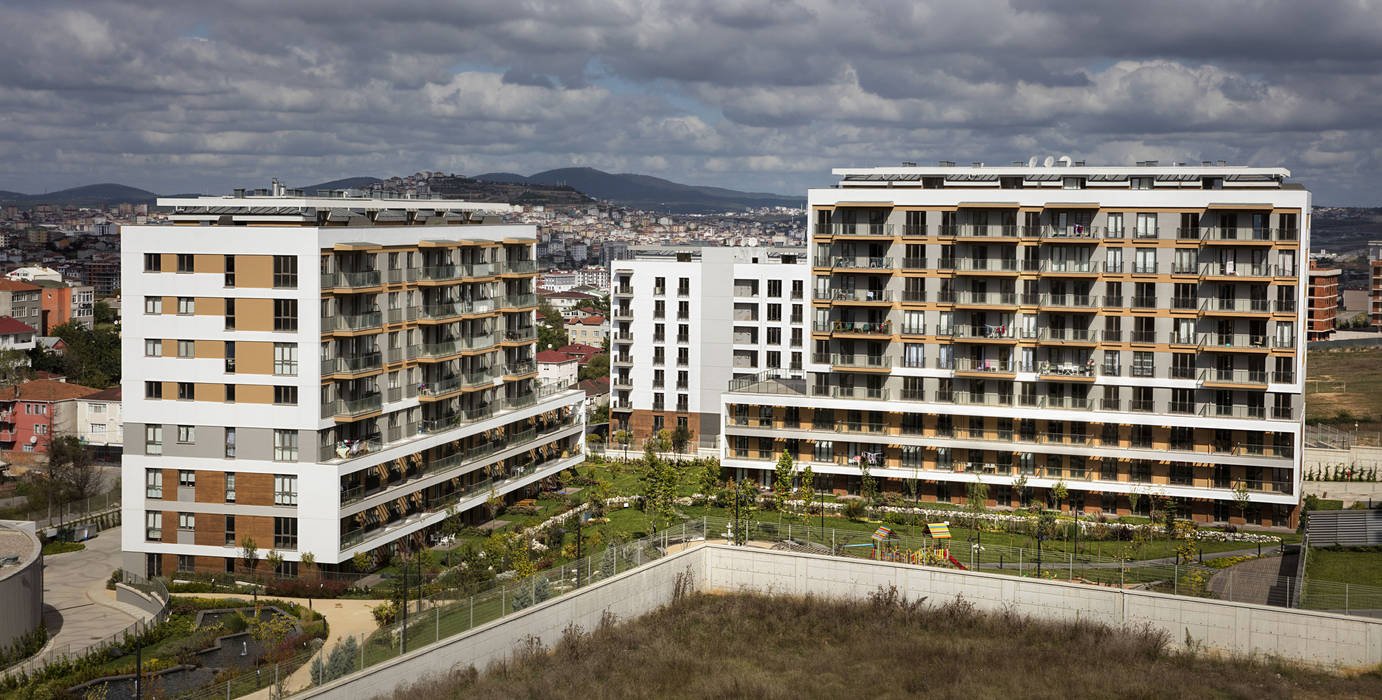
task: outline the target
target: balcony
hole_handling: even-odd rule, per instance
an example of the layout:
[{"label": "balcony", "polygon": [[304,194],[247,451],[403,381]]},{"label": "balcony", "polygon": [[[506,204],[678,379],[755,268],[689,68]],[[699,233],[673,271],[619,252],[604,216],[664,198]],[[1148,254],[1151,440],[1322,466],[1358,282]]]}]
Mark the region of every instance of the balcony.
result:
[{"label": "balcony", "polygon": [[987,359],[979,360],[968,358],[956,358],[953,363],[956,374],[1014,374],[1014,365],[1010,359]]},{"label": "balcony", "polygon": [[537,337],[537,331],[535,326],[527,326],[504,331],[503,341],[507,343],[522,343],[534,341]]},{"label": "balcony", "polygon": [[1291,370],[1285,371],[1274,371],[1272,374],[1272,381],[1276,383],[1294,383],[1296,376],[1295,372]]},{"label": "balcony", "polygon": [[614,342],[625,343],[629,343],[633,342],[633,335],[631,331],[617,331],[611,334],[611,337]]},{"label": "balcony", "polygon": [[1233,418],[1262,420],[1266,418],[1265,406],[1240,405],[1234,404],[1207,403],[1201,406],[1198,415],[1202,417]]},{"label": "balcony", "polygon": [[829,332],[836,334],[887,336],[892,334],[891,320],[878,322],[833,321],[829,323]]},{"label": "balcony", "polygon": [[1141,263],[1134,263],[1132,273],[1136,275],[1150,275],[1157,274],[1160,266],[1155,262],[1143,262]]},{"label": "balcony", "polygon": [[616,388],[627,389],[632,389],[632,380],[630,376],[624,375],[616,375],[612,378],[611,385]]},{"label": "balcony", "polygon": [[1202,347],[1213,349],[1220,349],[1267,350],[1267,337],[1263,335],[1257,335],[1230,333],[1207,333],[1200,336],[1199,343]]},{"label": "balcony", "polygon": [[1213,277],[1260,278],[1273,276],[1273,267],[1264,263],[1251,264],[1246,263],[1231,262],[1216,262],[1200,263],[1199,272],[1200,276]]},{"label": "balcony", "polygon": [[1042,378],[1093,378],[1095,374],[1095,368],[1092,358],[1084,363],[1065,362],[1059,363],[1041,362],[1038,373]]},{"label": "balcony", "polygon": [[444,378],[430,382],[426,382],[419,385],[419,395],[425,398],[432,399],[444,397],[458,393],[467,389],[478,388],[482,386],[491,385],[496,374],[490,370],[483,370]]},{"label": "balcony", "polygon": [[538,302],[536,294],[532,293],[519,293],[507,295],[498,299],[498,305],[501,308],[514,309],[521,309],[536,306]]},{"label": "balcony", "polygon": [[349,357],[338,357],[327,361],[325,374],[354,374],[382,370],[381,355],[378,351]]},{"label": "balcony", "polygon": [[324,331],[352,332],[373,330],[382,328],[382,313],[377,311],[362,314],[346,315],[335,315],[322,318],[322,327]]},{"label": "balcony", "polygon": [[1048,396],[1043,398],[1040,407],[1047,408],[1074,410],[1089,410],[1091,406],[1089,399],[1084,397],[1054,396]]},{"label": "balcony", "polygon": [[889,390],[885,388],[859,387],[832,387],[829,395],[834,398],[851,399],[882,400],[888,400],[889,396]]},{"label": "balcony", "polygon": [[830,356],[831,366],[843,368],[866,369],[889,369],[892,365],[892,358],[888,356],[874,355],[850,355],[835,353]]},{"label": "balcony", "polygon": [[384,322],[393,324],[417,320],[420,313],[420,309],[416,307],[408,307],[406,308],[394,308],[386,310]]},{"label": "balcony", "polygon": [[1125,262],[1115,262],[1105,261],[1103,264],[1103,271],[1108,274],[1123,274],[1129,272],[1129,264]]},{"label": "balcony", "polygon": [[1282,336],[1278,335],[1272,339],[1272,347],[1278,349],[1292,349],[1296,347],[1296,339],[1294,335],[1288,336]]},{"label": "balcony", "polygon": [[1067,343],[1095,343],[1099,342],[1100,331],[1087,329],[1065,328],[1054,328],[1048,327],[1038,329],[1038,340],[1042,342]]},{"label": "balcony", "polygon": [[910,323],[904,322],[901,327],[901,335],[921,336],[926,334],[926,325],[923,323]]},{"label": "balcony", "polygon": [[619,296],[633,296],[633,289],[631,285],[622,285],[614,288],[614,295]]},{"label": "balcony", "polygon": [[625,354],[616,354],[611,357],[613,364],[619,365],[632,365],[632,359],[631,355]]},{"label": "balcony", "polygon": [[375,270],[356,272],[337,272],[324,275],[323,284],[324,288],[328,287],[336,289],[351,289],[375,287],[381,285],[381,273]]},{"label": "balcony", "polygon": [[963,257],[955,259],[955,270],[966,272],[1016,272],[1018,268],[1018,262],[1016,258],[974,258]]},{"label": "balcony", "polygon": [[950,402],[962,405],[985,406],[1011,406],[1013,402],[1013,393],[977,392],[959,390],[951,392]]},{"label": "balcony", "polygon": [[1199,380],[1202,384],[1222,384],[1260,386],[1265,387],[1267,383],[1267,372],[1259,370],[1245,370],[1212,368],[1200,371]]},{"label": "balcony", "polygon": [[891,238],[894,234],[894,225],[877,223],[832,223],[829,227],[828,235],[838,237],[885,238]]},{"label": "balcony", "polygon": [[880,303],[890,303],[894,301],[894,292],[885,290],[853,290],[832,289],[828,290],[816,290],[814,298],[818,300],[825,300],[847,302]]},{"label": "balcony", "polygon": [[452,282],[460,282],[465,272],[460,266],[452,265],[441,265],[439,266],[428,266],[422,268],[418,277],[420,281],[439,282],[451,281]]},{"label": "balcony", "polygon": [[1137,309],[1153,309],[1157,308],[1156,298],[1153,296],[1134,296],[1132,299],[1132,304],[1130,308]]},{"label": "balcony", "polygon": [[1011,325],[1005,325],[958,324],[952,327],[950,334],[942,333],[938,335],[949,335],[957,339],[976,340],[1012,340],[1016,338],[1016,331]]},{"label": "balcony", "polygon": [[625,306],[622,306],[612,309],[612,315],[615,320],[626,320],[630,321],[633,320],[633,315],[631,307]]},{"label": "balcony", "polygon": [[1098,307],[1098,298],[1090,295],[1058,294],[1046,294],[1041,296],[1039,305],[1043,307],[1056,308],[1087,308],[1092,309]]},{"label": "balcony", "polygon": [[831,258],[831,267],[835,269],[852,270],[867,270],[891,273],[895,268],[894,259],[890,257],[856,257],[836,256]]},{"label": "balcony", "polygon": [[1060,261],[1046,260],[1041,263],[1039,271],[1044,274],[1058,275],[1067,274],[1097,274],[1098,270],[1094,263],[1087,261]]},{"label": "balcony", "polygon": [[1091,241],[1102,237],[1099,227],[1077,224],[1064,226],[1042,226],[1040,232],[1040,238],[1044,241],[1050,240],[1055,241],[1071,241],[1076,242]]},{"label": "balcony", "polygon": [[956,303],[962,305],[993,306],[1015,306],[1017,302],[1017,295],[1013,293],[961,291],[956,294]]},{"label": "balcony", "polygon": [[1214,298],[1205,300],[1200,306],[1200,310],[1207,313],[1218,312],[1241,313],[1268,313],[1271,307],[1270,302],[1265,299]]},{"label": "balcony", "polygon": [[927,258],[923,257],[905,257],[903,260],[903,269],[915,271],[927,269]]},{"label": "balcony", "polygon": [[954,232],[955,237],[960,238],[996,239],[1015,239],[1019,237],[1019,227],[1014,225],[961,224]]},{"label": "balcony", "polygon": [[1210,242],[1270,243],[1274,238],[1275,229],[1268,228],[1218,227],[1201,228],[1201,241]]},{"label": "balcony", "polygon": [[504,376],[515,377],[529,375],[538,371],[536,362],[532,359],[519,359],[506,364],[504,371]]},{"label": "balcony", "polygon": [[337,418],[354,418],[372,413],[379,412],[382,408],[382,394],[377,393],[354,399],[339,399],[335,402],[333,414]]},{"label": "balcony", "polygon": [[516,275],[534,274],[537,270],[537,266],[535,260],[528,260],[518,259],[504,262],[501,274]]}]

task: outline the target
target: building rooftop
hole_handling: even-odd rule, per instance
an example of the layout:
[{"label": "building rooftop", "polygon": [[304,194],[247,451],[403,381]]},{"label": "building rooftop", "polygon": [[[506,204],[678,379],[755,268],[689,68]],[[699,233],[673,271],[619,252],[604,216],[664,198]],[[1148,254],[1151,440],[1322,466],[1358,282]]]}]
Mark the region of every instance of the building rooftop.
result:
[{"label": "building rooftop", "polygon": [[544,350],[536,354],[535,358],[538,363],[558,363],[573,362],[577,361],[577,356],[556,350]]},{"label": "building rooftop", "polygon": [[0,580],[7,577],[40,555],[42,546],[37,537],[31,533],[0,522]]},{"label": "building rooftop", "polygon": [[83,397],[97,393],[101,390],[77,384],[49,379],[38,379],[21,384],[16,387],[8,387],[0,391],[0,401],[13,401],[17,399],[32,401],[55,401]]},{"label": "building rooftop", "polygon": [[159,197],[156,204],[173,209],[169,216],[174,223],[222,224],[227,225],[248,223],[296,225],[387,226],[501,223],[497,214],[517,212],[522,209],[506,203],[477,202],[422,196],[402,198],[372,195],[355,190],[337,190],[308,196],[302,190],[286,188],[275,180],[271,189],[238,189],[226,196]]},{"label": "building rooftop", "polygon": [[0,316],[0,335],[10,335],[26,333],[37,333],[36,329],[16,319],[6,316]]},{"label": "building rooftop", "polygon": [[118,384],[107,389],[99,391],[96,393],[87,395],[82,398],[88,401],[120,402],[122,397],[121,394],[121,388]]}]

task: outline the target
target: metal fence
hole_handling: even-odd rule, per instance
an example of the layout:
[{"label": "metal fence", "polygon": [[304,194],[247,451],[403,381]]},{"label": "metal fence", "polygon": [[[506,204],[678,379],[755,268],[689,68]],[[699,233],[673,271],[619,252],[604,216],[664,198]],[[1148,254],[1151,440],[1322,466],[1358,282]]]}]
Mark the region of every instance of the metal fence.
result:
[{"label": "metal fence", "polygon": [[95,522],[104,528],[119,525],[121,498],[121,491],[118,483],[113,490],[85,499],[62,504],[55,504],[51,509],[46,505],[14,513],[6,519],[33,521],[39,530],[55,527],[75,526]]},{"label": "metal fence", "polygon": [[128,645],[127,640],[165,621],[170,613],[169,603],[170,595],[164,583],[158,578],[148,579],[126,571],[123,575],[123,582],[133,588],[147,594],[161,602],[160,610],[147,620],[138,620],[119,631],[98,640],[74,649],[70,644],[55,645],[46,649],[23,663],[2,672],[8,673],[22,670],[28,672],[58,661],[74,659],[103,652],[111,647]]}]

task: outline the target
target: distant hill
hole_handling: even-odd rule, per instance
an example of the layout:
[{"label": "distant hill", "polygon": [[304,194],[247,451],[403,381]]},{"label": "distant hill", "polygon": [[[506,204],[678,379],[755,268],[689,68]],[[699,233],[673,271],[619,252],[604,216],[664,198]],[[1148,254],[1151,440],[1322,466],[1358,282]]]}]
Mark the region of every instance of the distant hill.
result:
[{"label": "distant hill", "polygon": [[375,183],[382,182],[380,178],[365,176],[340,179],[309,186],[302,187],[306,195],[315,195],[321,190],[359,189]]},{"label": "distant hill", "polygon": [[475,179],[496,182],[522,183],[552,185],[565,185],[596,198],[638,208],[679,213],[707,213],[768,206],[804,206],[804,198],[757,192],[745,192],[716,187],[687,185],[651,176],[630,173],[612,174],[592,168],[580,167],[550,170],[525,177],[511,173],[489,173],[475,176]]},{"label": "distant hill", "polygon": [[41,194],[26,194],[10,192],[0,192],[0,203],[19,205],[56,204],[79,206],[102,206],[114,203],[153,203],[157,195],[148,191],[115,183],[103,183],[77,187]]}]

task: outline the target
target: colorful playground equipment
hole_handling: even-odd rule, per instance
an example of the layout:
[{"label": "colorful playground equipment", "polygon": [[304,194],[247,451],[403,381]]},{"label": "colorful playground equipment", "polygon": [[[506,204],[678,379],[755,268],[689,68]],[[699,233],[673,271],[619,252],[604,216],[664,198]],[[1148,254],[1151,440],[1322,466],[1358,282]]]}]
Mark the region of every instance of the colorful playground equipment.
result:
[{"label": "colorful playground equipment", "polygon": [[847,545],[842,547],[872,547],[872,558],[879,561],[890,561],[921,565],[966,568],[950,554],[949,546],[943,546],[951,537],[948,527],[948,522],[926,524],[929,537],[920,549],[913,550],[901,547],[901,538],[889,527],[885,525],[879,526],[870,537],[871,543]]}]

